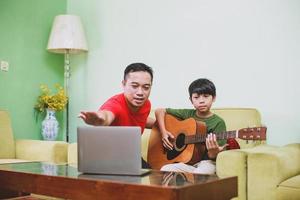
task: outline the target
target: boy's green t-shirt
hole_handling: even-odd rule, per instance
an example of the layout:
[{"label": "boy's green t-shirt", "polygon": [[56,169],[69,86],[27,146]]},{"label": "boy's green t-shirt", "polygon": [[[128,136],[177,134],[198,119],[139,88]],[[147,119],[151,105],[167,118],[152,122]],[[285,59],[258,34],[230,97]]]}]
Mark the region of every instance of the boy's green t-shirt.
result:
[{"label": "boy's green t-shirt", "polygon": [[[176,117],[181,120],[184,120],[190,118],[194,118],[195,120],[205,122],[205,123],[207,127],[207,133],[213,133],[217,134],[226,131],[226,126],[225,122],[222,118],[215,114],[208,118],[199,118],[196,114],[196,110],[194,109],[177,109],[167,108],[166,111],[169,114]],[[218,140],[218,144],[222,147],[225,143],[226,145],[226,140]]]}]

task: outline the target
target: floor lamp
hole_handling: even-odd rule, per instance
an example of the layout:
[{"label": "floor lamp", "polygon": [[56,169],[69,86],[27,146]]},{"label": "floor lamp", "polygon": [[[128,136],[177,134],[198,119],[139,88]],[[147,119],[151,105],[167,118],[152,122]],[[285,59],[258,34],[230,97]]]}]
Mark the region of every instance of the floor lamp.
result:
[{"label": "floor lamp", "polygon": [[69,94],[70,65],[70,54],[77,54],[88,51],[88,48],[85,36],[83,27],[79,16],[73,15],[57,15],[54,20],[48,42],[47,51],[55,53],[64,54],[64,88],[69,100],[68,101],[66,108],[66,141],[69,142],[69,101],[70,101]]}]

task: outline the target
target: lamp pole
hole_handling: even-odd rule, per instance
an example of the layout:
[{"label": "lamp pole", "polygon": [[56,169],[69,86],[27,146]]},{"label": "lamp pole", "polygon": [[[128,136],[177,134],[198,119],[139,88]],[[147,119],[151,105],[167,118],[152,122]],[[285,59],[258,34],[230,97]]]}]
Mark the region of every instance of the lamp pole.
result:
[{"label": "lamp pole", "polygon": [[66,49],[65,55],[64,58],[64,88],[66,95],[68,98],[68,100],[66,106],[66,142],[69,142],[69,100],[70,102],[69,93],[69,87],[70,69],[70,54],[69,49]]}]

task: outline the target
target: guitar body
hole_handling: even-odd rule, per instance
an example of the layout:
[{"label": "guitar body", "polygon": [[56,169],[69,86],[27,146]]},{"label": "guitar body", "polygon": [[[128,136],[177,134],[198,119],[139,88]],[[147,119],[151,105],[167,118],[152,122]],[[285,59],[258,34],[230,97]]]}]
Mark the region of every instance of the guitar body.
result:
[{"label": "guitar body", "polygon": [[162,137],[157,124],[153,127],[151,133],[149,141],[148,152],[148,156],[147,160],[150,165],[153,169],[160,169],[163,165],[172,163],[181,162],[190,164],[194,164],[200,161],[205,150],[205,143],[187,144],[186,145],[184,141],[186,136],[198,134],[202,134],[206,135],[206,127],[205,123],[201,122],[197,122],[195,119],[191,118],[184,120],[180,121],[176,118],[171,115],[166,114],[165,119],[165,125],[167,130],[173,134],[175,138],[173,142],[174,142],[174,146],[173,150],[166,150],[163,146]]}]

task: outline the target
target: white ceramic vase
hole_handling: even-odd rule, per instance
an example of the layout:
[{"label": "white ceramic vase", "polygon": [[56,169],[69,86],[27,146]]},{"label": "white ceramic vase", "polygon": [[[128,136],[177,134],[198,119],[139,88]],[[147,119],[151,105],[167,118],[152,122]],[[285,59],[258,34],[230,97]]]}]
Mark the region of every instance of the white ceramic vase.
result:
[{"label": "white ceramic vase", "polygon": [[57,139],[59,128],[59,124],[57,120],[55,115],[55,111],[50,109],[46,109],[47,113],[45,118],[42,122],[42,135],[44,140],[53,141]]},{"label": "white ceramic vase", "polygon": [[42,163],[42,170],[44,174],[48,175],[57,176],[58,174],[58,167],[55,165],[46,163]]}]

